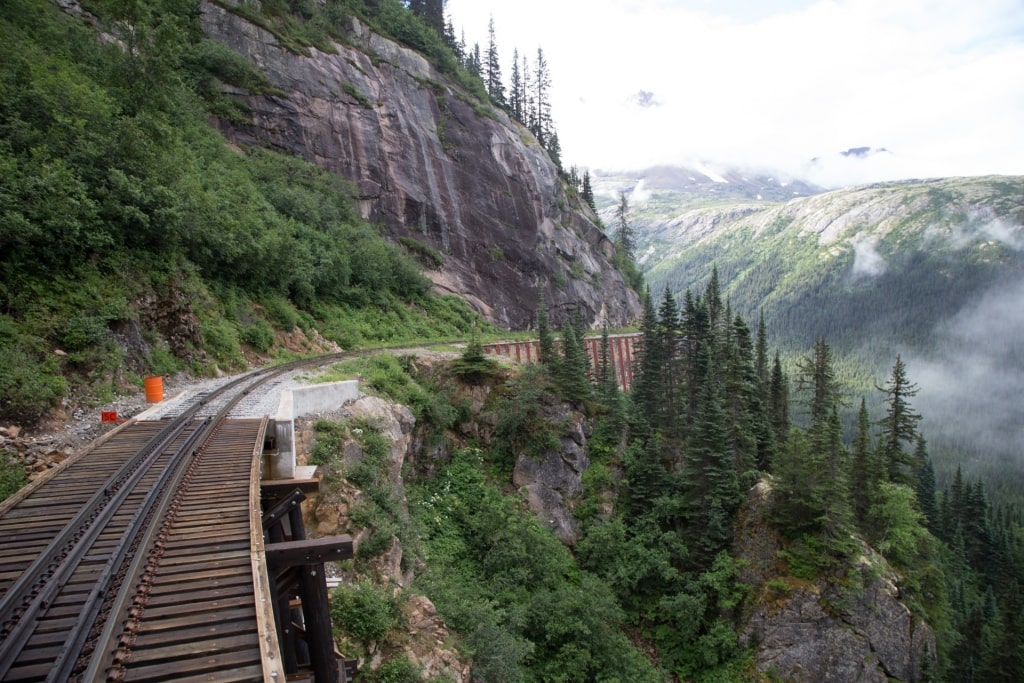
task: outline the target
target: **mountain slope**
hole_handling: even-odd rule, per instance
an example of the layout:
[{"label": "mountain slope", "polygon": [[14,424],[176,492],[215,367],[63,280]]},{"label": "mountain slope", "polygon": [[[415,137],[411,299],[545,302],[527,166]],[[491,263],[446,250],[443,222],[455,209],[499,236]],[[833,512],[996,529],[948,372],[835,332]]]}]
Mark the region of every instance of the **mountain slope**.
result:
[{"label": "mountain slope", "polygon": [[[752,322],[763,309],[770,337],[792,355],[805,355],[817,337],[824,337],[845,359],[841,379],[852,396],[867,395],[870,403],[881,395],[873,387],[881,384],[898,353],[921,390],[913,405],[926,416],[922,428],[933,449],[955,449],[958,455],[990,456],[983,466],[999,481],[994,469],[1011,462],[1015,471],[1024,471],[1019,445],[1024,439],[1015,399],[1024,385],[1024,319],[1019,304],[1024,287],[1024,179],[1016,177],[983,177],[883,183],[830,192],[780,203],[734,202],[664,213],[638,221],[646,277],[655,292],[668,285],[674,292],[704,288],[714,266],[734,309]],[[954,466],[952,457],[944,460],[945,475]]]},{"label": "mountain slope", "polygon": [[230,91],[249,113],[244,119],[222,119],[217,123],[226,136],[241,145],[267,147],[297,155],[355,183],[363,218],[381,223],[406,244],[419,244],[439,256],[437,267],[427,273],[440,291],[461,295],[495,324],[515,328],[530,326],[541,293],[557,322],[577,307],[591,325],[599,325],[604,315],[612,325],[624,325],[639,316],[638,299],[610,262],[615,250],[584,203],[566,194],[556,166],[530,133],[499,110],[467,93],[418,53],[373,32],[354,16],[344,22],[345,44],[333,43],[329,53],[311,48],[306,55],[286,48],[275,34],[253,23],[230,3],[200,3],[204,32],[248,59],[265,74],[273,89],[263,93]]}]

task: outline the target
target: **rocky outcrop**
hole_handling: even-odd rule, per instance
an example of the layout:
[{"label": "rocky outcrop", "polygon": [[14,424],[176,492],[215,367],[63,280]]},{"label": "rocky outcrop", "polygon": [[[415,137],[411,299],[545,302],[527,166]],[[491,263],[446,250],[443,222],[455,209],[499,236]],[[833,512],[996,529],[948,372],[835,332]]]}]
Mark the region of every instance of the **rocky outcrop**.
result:
[{"label": "rocky outcrop", "polygon": [[636,294],[625,285],[619,272],[609,264],[614,247],[595,223],[596,215],[563,191],[556,167],[532,135],[501,112],[463,92],[417,53],[377,35],[355,20],[349,21],[347,41],[331,54],[312,49],[304,56],[280,47],[274,36],[217,4],[202,2],[202,24],[207,35],[230,46],[262,70],[279,94],[267,95],[236,94],[251,112],[249,123],[218,122],[226,137],[241,145],[263,146],[297,155],[353,181],[364,218],[387,225],[395,237],[411,238],[441,253],[442,268],[428,272],[438,291],[458,294],[497,325],[514,328],[530,327],[541,293],[556,324],[576,307],[596,326],[605,314],[612,327],[637,319],[640,309]]},{"label": "rocky outcrop", "polygon": [[898,577],[881,557],[864,544],[861,557],[845,576],[801,580],[787,574],[779,554],[781,544],[765,521],[771,498],[771,483],[762,480],[748,495],[737,531],[737,554],[744,562],[740,580],[751,585],[755,600],[753,613],[741,631],[741,645],[755,647],[756,668],[774,679],[803,683],[885,683],[890,680],[920,681],[926,660],[934,659],[935,639],[931,627],[914,616],[899,599]]},{"label": "rocky outcrop", "polygon": [[566,435],[559,437],[559,448],[545,451],[539,459],[525,454],[518,455],[513,474],[513,482],[524,494],[529,507],[543,524],[552,530],[563,543],[573,546],[579,538],[578,524],[571,511],[570,502],[583,493],[582,477],[590,463],[586,450],[586,430],[583,416],[560,404],[552,407],[549,412],[555,411],[548,420],[553,424],[566,425]]}]

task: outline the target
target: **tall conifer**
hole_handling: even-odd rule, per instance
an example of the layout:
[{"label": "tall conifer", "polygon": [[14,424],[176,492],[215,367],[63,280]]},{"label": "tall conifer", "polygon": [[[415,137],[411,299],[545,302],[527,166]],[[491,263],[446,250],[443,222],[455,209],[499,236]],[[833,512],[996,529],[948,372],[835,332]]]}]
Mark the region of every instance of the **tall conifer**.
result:
[{"label": "tall conifer", "polygon": [[904,451],[904,443],[913,444],[917,437],[917,426],[922,416],[911,409],[909,400],[919,392],[917,386],[909,381],[906,371],[906,366],[898,354],[886,387],[876,387],[886,395],[887,409],[886,416],[877,423],[882,429],[882,453],[885,458],[889,480],[895,483],[913,485],[917,464],[911,454]]}]

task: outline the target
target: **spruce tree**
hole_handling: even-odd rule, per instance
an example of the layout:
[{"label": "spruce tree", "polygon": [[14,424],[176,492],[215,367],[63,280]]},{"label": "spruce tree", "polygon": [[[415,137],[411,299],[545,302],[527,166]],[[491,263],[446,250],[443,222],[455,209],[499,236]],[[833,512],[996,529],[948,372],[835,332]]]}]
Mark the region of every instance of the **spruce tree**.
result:
[{"label": "spruce tree", "polygon": [[503,108],[507,105],[504,86],[502,79],[493,16],[489,18],[488,33],[489,39],[488,43],[485,78],[485,85],[488,93],[494,102]]},{"label": "spruce tree", "polygon": [[657,332],[657,346],[660,358],[660,379],[658,383],[661,393],[661,399],[655,425],[672,436],[676,436],[675,424],[680,414],[679,398],[681,387],[681,377],[678,365],[681,328],[678,310],[670,289],[666,286],[658,311]]},{"label": "spruce tree", "polygon": [[789,434],[790,429],[789,408],[789,381],[782,367],[778,352],[776,352],[773,362],[769,391],[769,402],[768,411],[774,439],[777,449],[783,447]]},{"label": "spruce tree", "polygon": [[654,309],[649,288],[646,288],[642,300],[643,310],[640,327],[642,337],[639,346],[634,353],[634,376],[631,394],[634,405],[647,421],[655,425],[661,398],[661,381],[660,365],[663,359],[659,336],[657,332],[657,316]]},{"label": "spruce tree", "polygon": [[547,149],[550,138],[554,131],[550,100],[551,78],[548,65],[542,48],[538,47],[532,85],[534,93],[535,118],[532,122],[532,131],[543,148]]},{"label": "spruce tree", "polygon": [[855,519],[862,528],[867,520],[868,511],[876,498],[875,494],[880,475],[875,466],[872,450],[870,432],[870,422],[865,399],[862,397],[858,418],[858,429],[852,445],[853,447],[850,476],[851,488],[851,498]]},{"label": "spruce tree", "polygon": [[518,50],[514,48],[512,67],[510,81],[508,103],[510,115],[517,121],[524,124],[524,105],[525,99],[524,86],[522,72],[520,68]]},{"label": "spruce tree", "polygon": [[913,486],[917,464],[910,453],[904,452],[904,443],[914,443],[917,437],[917,425],[922,417],[911,409],[909,400],[919,392],[917,386],[909,381],[905,365],[898,354],[891,375],[885,387],[875,387],[886,394],[887,411],[886,416],[877,423],[882,429],[882,453],[885,459],[889,481]]},{"label": "spruce tree", "polygon": [[706,365],[705,376],[692,444],[686,453],[684,468],[686,487],[684,494],[684,507],[688,512],[694,547],[694,556],[699,566],[706,567],[719,552],[728,548],[732,538],[731,527],[732,516],[740,501],[738,480],[729,443],[728,423],[718,374],[712,356],[705,350],[700,361]]},{"label": "spruce tree", "polygon": [[615,213],[616,229],[617,229],[614,241],[620,252],[626,256],[630,261],[635,260],[635,234],[629,222],[629,208],[628,201],[625,191],[620,192],[620,201]]},{"label": "spruce tree", "polygon": [[584,354],[571,324],[566,324],[563,329],[562,344],[562,357],[557,369],[556,374],[564,397],[574,403],[581,403],[591,397],[591,387],[587,372],[587,367]]},{"label": "spruce tree", "polygon": [[583,199],[592,210],[596,211],[595,201],[589,169],[584,172],[582,183],[582,189],[581,194]]}]

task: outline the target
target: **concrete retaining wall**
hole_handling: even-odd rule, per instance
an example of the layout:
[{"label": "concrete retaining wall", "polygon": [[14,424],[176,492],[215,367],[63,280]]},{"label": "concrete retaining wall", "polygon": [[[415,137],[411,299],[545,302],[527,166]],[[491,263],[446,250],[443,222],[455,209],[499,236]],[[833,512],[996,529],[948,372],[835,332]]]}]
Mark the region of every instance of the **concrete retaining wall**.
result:
[{"label": "concrete retaining wall", "polygon": [[319,384],[282,391],[277,412],[273,420],[273,429],[276,441],[277,453],[271,464],[272,471],[265,474],[266,479],[279,479],[304,478],[306,476],[297,476],[295,452],[295,433],[294,420],[299,417],[315,413],[335,410],[348,402],[359,398],[360,394],[357,379],[347,381]]}]

